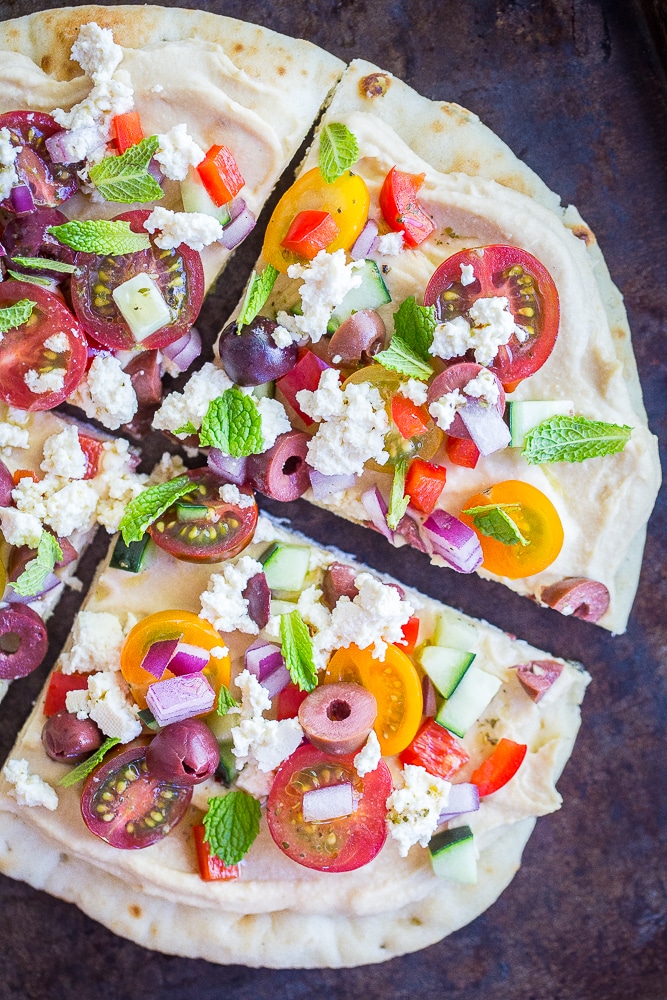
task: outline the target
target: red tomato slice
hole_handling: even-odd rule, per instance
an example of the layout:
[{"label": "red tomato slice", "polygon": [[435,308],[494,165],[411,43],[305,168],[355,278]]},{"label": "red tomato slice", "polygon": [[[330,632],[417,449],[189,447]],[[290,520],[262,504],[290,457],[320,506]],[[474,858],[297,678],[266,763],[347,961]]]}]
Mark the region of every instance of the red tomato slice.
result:
[{"label": "red tomato slice", "polygon": [[411,506],[424,513],[431,514],[444,488],[446,480],[446,470],[443,466],[439,466],[415,457],[409,466],[406,478],[404,490],[405,494],[409,496]]},{"label": "red tomato slice", "polygon": [[[196,320],[202,304],[204,291],[204,275],[200,255],[182,243],[177,249],[166,251],[156,247],[152,241],[150,249],[129,255],[111,256],[77,253],[75,260],[77,271],[72,277],[71,288],[73,307],[87,335],[110,350],[126,350],[138,347],[134,337],[112,297],[113,289],[138,274],[150,274],[168,305],[172,316],[172,321],[142,341],[141,347],[148,350],[163,348],[184,336]],[[129,211],[117,216],[116,221],[128,221],[133,232],[147,234],[142,225],[151,212],[143,209]]]},{"label": "red tomato slice", "polygon": [[413,247],[420,245],[433,231],[435,227],[433,222],[418,202],[417,193],[421,187],[425,178],[424,174],[414,175],[399,170],[394,166],[385,178],[380,194],[380,205],[385,221],[395,231],[402,231],[406,245]]},{"label": "red tomato slice", "polygon": [[[466,314],[476,299],[501,296],[506,297],[517,325],[522,326],[528,335],[522,343],[514,334],[506,346],[501,347],[489,368],[507,388],[536,372],[547,360],[553,348],[558,332],[559,320],[559,301],[556,286],[548,271],[538,259],[526,251],[513,246],[491,245],[485,247],[463,250],[444,261],[432,275],[424,295],[424,305],[434,305],[437,319],[441,322]],[[464,286],[461,282],[461,265],[472,265],[476,281]]]},{"label": "red tomato slice", "polygon": [[208,151],[205,158],[197,168],[203,184],[212,200],[218,207],[228,203],[239,193],[245,183],[232,152],[225,145],[214,145]]},{"label": "red tomato slice", "polygon": [[205,828],[203,824],[196,824],[192,828],[200,874],[203,881],[223,881],[237,879],[240,874],[239,864],[228,866],[220,857],[211,853],[209,845],[204,839],[205,835]]},{"label": "red tomato slice", "polygon": [[[2,233],[2,243],[9,258],[22,257],[40,257],[72,264],[75,258],[75,252],[57,241],[56,237],[48,232],[49,227],[54,227],[65,223],[69,220],[60,210],[52,208],[39,208],[29,215],[22,217],[16,217],[10,220]],[[64,279],[68,275],[58,274],[47,268],[27,268],[12,258],[10,267],[18,272],[41,277]]]},{"label": "red tomato slice", "polygon": [[[39,207],[55,207],[69,198],[78,189],[78,177],[74,165],[55,163],[51,160],[46,147],[46,140],[62,129],[50,115],[38,112],[16,111],[0,116],[0,128],[10,129],[12,145],[21,147],[15,162],[15,168],[20,182],[30,188],[35,204]],[[11,200],[7,198],[1,204],[2,208],[13,212]]]},{"label": "red tomato slice", "polygon": [[282,720],[290,718],[295,718],[298,714],[299,707],[308,695],[308,691],[304,690],[300,690],[296,684],[290,683],[278,694],[277,709],[277,716],[278,720]]},{"label": "red tomato slice", "polygon": [[400,759],[403,764],[419,765],[432,774],[448,780],[462,768],[469,760],[469,754],[455,737],[431,719],[425,723],[408,747],[400,755]]},{"label": "red tomato slice", "polygon": [[[267,818],[271,834],[277,846],[291,859],[306,867],[328,872],[352,871],[370,862],[378,854],[386,839],[386,800],[392,789],[391,773],[384,761],[380,761],[378,768],[361,778],[354,767],[353,754],[337,756],[325,753],[308,744],[300,747],[278,769],[267,803]],[[326,821],[306,823],[303,818],[302,804],[304,792],[316,788],[350,782],[354,793],[360,795],[356,811],[350,815]]]},{"label": "red tomato slice", "polygon": [[[32,283],[12,280],[0,283],[0,308],[7,308],[26,298],[35,304],[31,314],[25,323],[4,333],[0,342],[0,399],[12,406],[30,411],[51,409],[64,401],[77,387],[85,375],[87,360],[87,342],[80,325],[58,296]],[[26,373],[34,371],[42,375],[57,370],[63,372],[62,388],[34,393],[25,382]],[[67,349],[55,351],[46,346],[46,341],[62,333],[67,341]]]},{"label": "red tomato slice", "polygon": [[503,787],[517,772],[527,753],[527,746],[502,737],[490,757],[472,773],[470,781],[478,786],[480,797],[489,795]]},{"label": "red tomato slice", "polygon": [[306,259],[311,260],[322,250],[329,246],[340,233],[340,229],[329,212],[324,211],[306,210],[298,213],[281,243],[282,247]]}]

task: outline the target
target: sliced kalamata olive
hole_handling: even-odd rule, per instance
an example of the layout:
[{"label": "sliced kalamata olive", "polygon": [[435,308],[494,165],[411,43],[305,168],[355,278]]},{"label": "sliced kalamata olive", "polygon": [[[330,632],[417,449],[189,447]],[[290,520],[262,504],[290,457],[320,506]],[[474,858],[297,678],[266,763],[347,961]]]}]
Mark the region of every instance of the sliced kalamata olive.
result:
[{"label": "sliced kalamata olive", "polygon": [[147,350],[141,352],[131,359],[123,370],[130,375],[139,406],[150,406],[160,403],[162,398],[162,391],[157,350]]},{"label": "sliced kalamata olive", "polygon": [[271,610],[271,593],[264,572],[256,574],[249,579],[246,587],[242,594],[243,598],[248,601],[248,615],[260,629],[264,628],[269,621]]},{"label": "sliced kalamata olive", "polygon": [[359,570],[338,562],[334,562],[325,569],[322,583],[323,599],[328,608],[332,610],[341,596],[347,596],[351,601],[359,594],[354,582]]},{"label": "sliced kalamata olive", "polygon": [[[462,362],[450,366],[438,375],[432,382],[428,392],[428,404],[435,402],[443,396],[457,389],[463,393],[465,386],[482,372],[488,370],[481,365],[470,362]],[[470,438],[470,434],[458,412],[446,432],[451,436],[457,438]],[[497,376],[493,375],[499,391],[499,397],[496,405],[499,413],[502,417],[505,409],[505,394],[502,384]]]},{"label": "sliced kalamata olive", "polygon": [[4,507],[11,506],[13,502],[12,497],[12,492],[15,487],[13,477],[6,465],[0,459],[0,507]]},{"label": "sliced kalamata olive", "polygon": [[11,680],[28,675],[40,665],[47,653],[48,641],[46,628],[41,618],[33,609],[19,603],[11,603],[0,610],[0,679]]},{"label": "sliced kalamata olive", "polygon": [[420,529],[420,524],[411,515],[406,513],[399,522],[397,527],[395,533],[403,537],[407,544],[421,552],[430,554],[430,550]]},{"label": "sliced kalamata olive", "polygon": [[101,746],[104,738],[102,732],[94,721],[90,719],[78,719],[76,715],[64,709],[48,718],[42,730],[42,742],[49,757],[54,760],[72,763],[78,763],[87,757]]},{"label": "sliced kalamata olive", "polygon": [[341,324],[331,337],[329,343],[328,359],[335,367],[348,367],[359,363],[370,364],[373,356],[383,349],[386,335],[386,328],[383,320],[375,310],[368,309],[358,311],[345,320]]},{"label": "sliced kalamata olive", "polygon": [[243,326],[239,333],[237,324],[233,322],[222,331],[218,345],[221,361],[227,373],[235,383],[245,386],[259,385],[280,378],[294,367],[298,359],[298,349],[295,342],[286,347],[279,347],[271,337],[278,324],[262,316],[257,316],[249,325]]},{"label": "sliced kalamata olive", "polygon": [[541,601],[562,614],[569,615],[591,622],[598,622],[608,609],[610,601],[609,592],[605,585],[597,581],[586,578],[570,577],[544,588],[540,595]]},{"label": "sliced kalamata olive", "polygon": [[553,660],[539,660],[522,664],[517,667],[517,677],[527,693],[537,703],[561,674],[563,665]]},{"label": "sliced kalamata olive", "polygon": [[199,784],[215,773],[220,759],[219,746],[214,734],[204,722],[194,717],[168,725],[157,734],[146,749],[146,760],[149,771],[153,776],[176,784],[187,785]]},{"label": "sliced kalamata olive", "polygon": [[300,705],[298,715],[300,723],[310,742],[316,747],[326,752],[340,754],[352,753],[360,748],[366,740],[377,716],[377,704],[374,694],[358,684],[340,682],[320,686],[310,693]]},{"label": "sliced kalamata olive", "polygon": [[293,430],[278,437],[273,447],[262,454],[250,456],[247,463],[247,475],[251,485],[265,495],[279,501],[288,502],[301,497],[310,486],[309,468],[305,460],[309,438],[304,432]]}]

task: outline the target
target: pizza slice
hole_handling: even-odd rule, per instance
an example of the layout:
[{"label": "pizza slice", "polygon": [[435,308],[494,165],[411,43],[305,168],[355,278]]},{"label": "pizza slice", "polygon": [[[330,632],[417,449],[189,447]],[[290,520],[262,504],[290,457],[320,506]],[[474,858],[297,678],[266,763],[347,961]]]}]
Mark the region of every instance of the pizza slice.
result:
[{"label": "pizza slice", "polygon": [[233,486],[204,468],[144,491],[124,514],[122,532],[75,622],[72,638],[13,748],[0,776],[0,871],[71,902],[115,932],[151,949],[224,963],[277,967],[341,967],[377,962],[427,946],[467,923],[492,904],[516,872],[536,818],[560,807],[556,782],[573,748],[588,676],[578,664],[557,659],[483,622],[473,620],[387,577],[372,573],[339,551],[323,549],[258,512],[251,490]]},{"label": "pizza slice", "polygon": [[236,246],[249,234],[268,195],[296,152],[345,64],[307,41],[286,38],[267,29],[210,13],[142,6],[140,18],[134,6],[87,6],[42,12],[0,24],[0,208],[3,281],[0,291],[0,399],[24,410],[48,410],[67,400],[112,431],[123,425],[140,436],[161,397],[161,375],[179,375],[198,358],[203,345],[194,325],[204,297]]},{"label": "pizza slice", "polygon": [[[200,444],[212,446],[215,465],[236,482],[246,480],[276,500],[302,497],[352,520],[370,525],[396,546],[410,543],[457,572],[479,572],[547,605],[618,632],[624,631],[638,582],[647,520],[656,496],[660,474],[656,440],[648,430],[625,312],[594,236],[573,207],[561,208],[559,198],[475,116],[459,106],[430,101],[376,66],[357,60],[346,70],[295,181],[278,204],[267,227],[262,254],[245,297],[219,338],[219,370],[212,369],[208,395],[203,372],[182,394],[166,398],[154,425],[184,435],[198,430]],[[228,439],[218,425],[215,398],[222,387],[258,397],[257,410],[273,410],[271,448],[263,453]]]}]

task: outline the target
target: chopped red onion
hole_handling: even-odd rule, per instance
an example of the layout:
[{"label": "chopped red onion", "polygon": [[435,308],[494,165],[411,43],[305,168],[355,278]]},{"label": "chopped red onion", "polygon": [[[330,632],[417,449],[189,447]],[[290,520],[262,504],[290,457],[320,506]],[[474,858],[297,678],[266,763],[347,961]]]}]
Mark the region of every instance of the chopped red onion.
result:
[{"label": "chopped red onion", "polygon": [[265,678],[284,664],[281,648],[277,645],[260,640],[256,640],[245,652],[244,664],[246,669],[257,677],[262,684]]},{"label": "chopped red onion", "polygon": [[369,219],[363,228],[357,239],[350,250],[350,255],[353,260],[359,260],[367,258],[376,246],[378,239],[378,225],[374,220]]},{"label": "chopped red onion", "polygon": [[458,572],[471,573],[483,562],[483,554],[479,540],[475,532],[456,517],[443,510],[435,510],[424,523],[423,530],[433,547],[434,553],[440,556]]},{"label": "chopped red onion", "polygon": [[141,663],[141,667],[160,681],[179,643],[179,638],[159,640],[151,644],[146,653]]},{"label": "chopped red onion", "polygon": [[238,486],[242,485],[246,479],[246,468],[247,460],[245,457],[237,458],[225,454],[217,448],[211,448],[207,457],[208,467],[216,474],[223,478],[227,481]]},{"label": "chopped red onion", "polygon": [[499,412],[497,407],[473,398],[467,398],[466,403],[458,412],[470,436],[482,456],[486,456],[507,447],[511,438],[509,429]]},{"label": "chopped red onion", "polygon": [[[49,573],[43,583],[39,593],[30,595],[22,595],[17,593],[13,588],[11,582],[7,582],[8,589],[5,600],[12,603],[25,604],[29,604],[39,599],[59,585],[62,585],[63,581],[54,573]],[[33,553],[33,560],[36,554]]]},{"label": "chopped red onion", "polygon": [[165,176],[158,161],[153,157],[148,164],[148,172],[158,184],[162,184],[165,178]]},{"label": "chopped red onion", "polygon": [[195,673],[154,682],[148,689],[146,696],[147,704],[159,726],[162,727],[210,711],[215,702],[215,691],[202,673]]},{"label": "chopped red onion", "polygon": [[80,153],[82,143],[86,147],[89,155],[102,145],[106,144],[98,129],[92,125],[79,129],[61,131],[46,139],[45,144],[51,160],[55,163],[70,163],[82,161]]},{"label": "chopped red onion", "polygon": [[364,506],[370,517],[371,522],[377,529],[388,541],[393,542],[394,534],[388,525],[386,520],[388,509],[386,504],[382,495],[377,487],[373,487],[363,493],[361,499]]},{"label": "chopped red onion", "polygon": [[181,372],[186,371],[194,361],[200,356],[202,348],[201,336],[195,327],[191,327],[184,336],[173,343],[162,348],[162,354],[178,367]]},{"label": "chopped red onion", "polygon": [[34,212],[36,208],[31,190],[26,184],[18,184],[11,189],[10,194],[10,198],[15,215],[20,217],[28,215]]},{"label": "chopped red onion", "polygon": [[322,500],[334,493],[350,488],[355,484],[357,477],[353,474],[325,475],[312,468],[308,471],[313,495],[316,500]]},{"label": "chopped red onion", "polygon": [[426,673],[422,679],[423,699],[423,715],[429,717],[434,717],[436,713],[437,709],[435,687]]},{"label": "chopped red onion", "polygon": [[247,206],[245,200],[239,196],[230,202],[227,207],[232,222],[241,215]]},{"label": "chopped red onion", "polygon": [[235,218],[223,229],[223,233],[219,241],[226,249],[231,250],[235,248],[254,228],[256,224],[256,219],[252,212],[248,209],[244,207],[240,214]]},{"label": "chopped red onion", "polygon": [[463,814],[478,811],[480,802],[478,786],[474,784],[466,782],[452,784],[446,808],[440,815],[438,821],[438,826],[454,818]]},{"label": "chopped red onion", "polygon": [[168,667],[171,672],[178,676],[188,675],[200,672],[207,666],[210,659],[210,651],[189,643],[179,642],[173,655],[168,664]]},{"label": "chopped red onion", "polygon": [[291,683],[291,676],[287,668],[283,663],[262,680],[262,686],[267,690],[269,695],[272,700]]},{"label": "chopped red onion", "polygon": [[303,796],[302,803],[303,818],[305,822],[312,822],[325,821],[352,814],[355,809],[351,782],[347,782],[335,785],[330,785],[306,791]]}]

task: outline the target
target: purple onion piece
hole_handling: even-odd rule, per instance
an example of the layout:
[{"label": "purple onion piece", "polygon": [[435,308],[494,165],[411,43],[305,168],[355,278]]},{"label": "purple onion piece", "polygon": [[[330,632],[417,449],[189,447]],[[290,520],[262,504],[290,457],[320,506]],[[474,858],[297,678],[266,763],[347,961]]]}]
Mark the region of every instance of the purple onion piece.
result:
[{"label": "purple onion piece", "polygon": [[210,651],[194,645],[182,642],[179,642],[173,655],[168,664],[168,669],[177,676],[182,676],[201,672],[208,665],[210,658]]},{"label": "purple onion piece", "polygon": [[7,507],[13,505],[12,492],[15,486],[12,474],[4,463],[0,459],[0,507]]},{"label": "purple onion piece", "polygon": [[447,805],[444,812],[440,814],[438,821],[438,825],[463,814],[478,811],[480,802],[478,786],[468,782],[461,782],[463,783],[452,784]]},{"label": "purple onion piece", "polygon": [[272,700],[291,683],[291,677],[286,666],[283,664],[273,671],[266,677],[262,680],[262,684],[267,690],[269,695]]},{"label": "purple onion piece", "polygon": [[394,537],[394,533],[389,527],[386,520],[388,509],[385,501],[377,487],[373,487],[362,494],[361,499],[373,525],[388,541],[393,542]]},{"label": "purple onion piece", "polygon": [[162,348],[162,354],[172,361],[182,372],[187,370],[194,361],[200,356],[202,348],[201,336],[195,327],[191,327],[185,335],[173,343]]},{"label": "purple onion piece", "polygon": [[262,684],[267,676],[285,664],[280,647],[262,640],[257,640],[245,651],[244,664],[246,669],[257,677]]},{"label": "purple onion piece", "polygon": [[369,219],[363,228],[357,239],[350,250],[350,255],[353,260],[359,260],[367,258],[376,246],[378,239],[378,225],[374,220]]},{"label": "purple onion piece", "polygon": [[474,572],[482,563],[483,555],[480,542],[475,532],[456,517],[443,510],[435,510],[424,523],[423,530],[432,545],[434,554],[441,556],[455,570],[466,574]]},{"label": "purple onion piece", "polygon": [[0,245],[0,257],[7,257],[7,252],[1,242]]},{"label": "purple onion piece", "polygon": [[[82,159],[77,153],[82,141],[91,153],[101,146],[106,144],[98,129],[92,125],[80,129],[59,131],[44,141],[51,160],[55,163],[71,163],[78,162]],[[91,145],[96,142],[96,146]]]},{"label": "purple onion piece", "polygon": [[311,468],[309,471],[310,482],[315,500],[322,500],[334,493],[342,491],[353,486],[358,478],[353,474],[325,475],[316,470]]},{"label": "purple onion piece", "polygon": [[499,413],[497,408],[474,398],[468,398],[465,405],[458,412],[472,440],[482,456],[487,456],[508,446],[511,438],[509,428]]},{"label": "purple onion piece", "polygon": [[209,711],[215,703],[215,692],[205,676],[199,672],[156,682],[149,687],[146,696],[147,704],[158,724],[163,727]]},{"label": "purple onion piece", "polygon": [[351,782],[340,783],[306,791],[303,795],[302,806],[304,822],[310,822],[324,821],[350,815],[355,809]]},{"label": "purple onion piece", "polygon": [[148,165],[148,172],[158,184],[162,184],[165,178],[163,171],[158,161],[153,156]]},{"label": "purple onion piece", "polygon": [[271,593],[264,572],[256,574],[250,578],[242,594],[243,598],[248,602],[248,615],[260,629],[265,628],[270,618]]},{"label": "purple onion piece", "polygon": [[[6,599],[13,603],[27,605],[41,598],[46,594],[64,582],[54,573],[49,573],[45,579],[39,593],[25,596],[20,594],[15,591],[10,582],[8,582],[8,587],[6,595]],[[32,550],[32,560],[36,555],[36,551]]]},{"label": "purple onion piece", "polygon": [[31,190],[27,185],[19,184],[12,188],[10,192],[10,198],[15,215],[19,217],[27,216],[34,212],[36,208]]},{"label": "purple onion piece", "polygon": [[168,664],[176,649],[179,643],[179,638],[174,639],[158,640],[150,645],[141,663],[141,667],[153,676],[159,680],[163,677]]},{"label": "purple onion piece", "polygon": [[219,241],[226,249],[231,250],[235,248],[254,228],[256,224],[255,216],[245,207],[242,212],[223,229],[223,233]]},{"label": "purple onion piece", "polygon": [[211,448],[209,452],[207,461],[210,470],[228,482],[238,486],[243,485],[246,480],[246,469],[247,461],[246,457],[238,458],[225,454],[217,448]]},{"label": "purple onion piece", "polygon": [[228,204],[228,209],[230,216],[230,221],[232,222],[242,214],[247,209],[246,201],[241,197],[237,197]]}]

